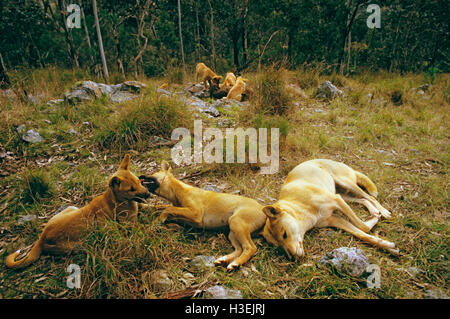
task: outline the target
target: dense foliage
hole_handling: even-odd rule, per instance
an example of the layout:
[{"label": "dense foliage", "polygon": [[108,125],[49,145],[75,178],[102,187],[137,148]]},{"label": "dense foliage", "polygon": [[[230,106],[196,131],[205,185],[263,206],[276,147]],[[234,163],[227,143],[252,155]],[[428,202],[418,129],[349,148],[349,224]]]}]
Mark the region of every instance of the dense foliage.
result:
[{"label": "dense foliage", "polygon": [[[449,49],[449,2],[436,0],[411,1],[407,0],[379,1],[347,0],[229,0],[225,1],[207,0],[180,0],[181,26],[186,64],[190,67],[197,61],[203,61],[219,71],[254,69],[260,64],[282,63],[291,69],[306,63],[322,63],[335,71],[346,73],[356,72],[361,68],[376,70],[401,71],[447,72],[449,65],[448,53]],[[55,64],[65,67],[82,67],[96,73],[102,72],[98,41],[94,20],[93,0],[0,0],[0,62],[7,70],[19,67],[44,67],[50,64]],[[168,69],[182,66],[180,45],[177,0],[98,0],[97,5],[100,24],[108,69],[125,74],[144,75],[149,76],[160,75]],[[372,12],[366,11],[371,3],[378,4],[381,9],[381,28],[368,28],[367,21]],[[67,28],[67,20],[74,11],[68,12],[68,6],[73,3],[80,6],[80,28]]]}]

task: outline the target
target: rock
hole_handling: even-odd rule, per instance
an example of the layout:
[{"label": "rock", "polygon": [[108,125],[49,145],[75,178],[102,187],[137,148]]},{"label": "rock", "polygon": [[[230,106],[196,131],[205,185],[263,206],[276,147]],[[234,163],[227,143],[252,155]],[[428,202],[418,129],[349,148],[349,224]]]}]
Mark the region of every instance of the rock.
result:
[{"label": "rock", "polygon": [[64,104],[64,99],[53,99],[55,100],[51,100],[47,102],[47,105],[52,106],[56,106]]},{"label": "rock", "polygon": [[20,134],[24,134],[26,132],[26,128],[25,124],[23,124],[19,125],[16,129],[16,131]]},{"label": "rock", "polygon": [[205,90],[205,88],[203,84],[201,83],[197,83],[199,84],[194,84],[185,89],[187,91],[192,94],[198,93]]},{"label": "rock", "polygon": [[439,289],[428,289],[430,290],[426,290],[424,295],[424,299],[450,299],[448,295],[443,291]]},{"label": "rock", "polygon": [[167,272],[164,270],[155,270],[155,271],[151,273],[150,279],[150,283],[154,289],[160,292],[170,290],[173,284],[172,280],[168,277]]},{"label": "rock", "polygon": [[69,131],[70,134],[74,135],[78,133],[75,129],[71,128]]},{"label": "rock", "polygon": [[214,117],[216,117],[220,116],[220,112],[213,106],[211,104],[201,100],[201,99],[197,97],[193,97],[185,100],[187,104],[193,107],[199,111],[199,112],[208,114]]},{"label": "rock", "polygon": [[216,266],[214,264],[215,259],[213,256],[199,255],[195,257],[188,263],[192,266],[197,267],[212,267]]},{"label": "rock", "polygon": [[157,88],[156,92],[162,95],[169,96],[173,95],[171,94],[173,93],[165,89],[161,88]]},{"label": "rock", "polygon": [[33,221],[37,219],[37,216],[35,215],[23,215],[25,216],[21,216],[18,220],[17,223],[18,225],[22,225],[28,222],[29,222]]},{"label": "rock", "polygon": [[117,91],[108,96],[110,97],[111,102],[116,103],[120,103],[131,100],[137,97],[132,93],[124,91]]},{"label": "rock", "polygon": [[205,298],[210,299],[243,299],[242,294],[240,290],[235,290],[225,287],[219,285],[215,285],[208,288],[204,291],[205,297]]},{"label": "rock", "polygon": [[216,186],[211,184],[209,184],[203,187],[204,190],[216,192],[220,193],[223,191]]},{"label": "rock", "polygon": [[66,92],[64,96],[64,101],[70,104],[70,105],[74,105],[78,103],[92,100],[92,96],[89,93],[82,89],[76,89],[69,92]]},{"label": "rock", "polygon": [[343,91],[340,90],[336,87],[329,81],[324,81],[317,89],[315,95],[315,97],[321,99],[325,99],[327,100],[336,98],[338,96],[342,96],[344,95]]},{"label": "rock", "polygon": [[142,89],[147,87],[147,85],[141,82],[137,81],[125,81],[118,87],[120,91],[126,91],[134,93],[140,93]]},{"label": "rock", "polygon": [[26,132],[26,134],[22,135],[22,139],[27,142],[32,143],[38,143],[43,141],[43,139],[38,132],[35,131],[31,129]]},{"label": "rock", "polygon": [[148,142],[150,146],[155,146],[167,143],[171,142],[170,141],[164,138],[157,136],[151,136],[150,138],[149,136]]},{"label": "rock", "polygon": [[360,277],[365,271],[369,263],[368,259],[362,250],[355,247],[340,247],[328,253],[319,260],[319,264],[323,266],[328,264],[331,265],[339,271],[344,272],[356,277]]},{"label": "rock", "polygon": [[142,89],[147,87],[144,83],[137,81],[127,81],[123,83],[114,85],[110,85],[102,83],[98,83],[91,81],[81,81],[74,84],[74,85],[69,91],[65,93],[64,101],[66,101],[72,105],[85,101],[89,101],[105,95],[109,97],[113,103],[119,103],[130,100],[136,97],[135,93],[140,93]]}]

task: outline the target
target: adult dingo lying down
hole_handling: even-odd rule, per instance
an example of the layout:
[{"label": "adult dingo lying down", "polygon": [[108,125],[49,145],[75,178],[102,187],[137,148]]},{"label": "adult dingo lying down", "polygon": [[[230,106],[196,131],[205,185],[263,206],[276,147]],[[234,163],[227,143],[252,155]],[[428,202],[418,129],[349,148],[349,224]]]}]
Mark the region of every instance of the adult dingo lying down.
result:
[{"label": "adult dingo lying down", "polygon": [[161,170],[149,176],[139,176],[149,191],[170,201],[174,206],[167,205],[160,216],[161,221],[170,220],[180,221],[199,228],[218,228],[226,226],[230,227],[229,239],[236,250],[232,253],[216,259],[214,264],[228,264],[227,269],[232,270],[248,261],[255,253],[257,249],[251,238],[251,234],[265,225],[266,217],[262,211],[262,206],[255,200],[241,196],[204,190],[184,183],[174,177],[171,168],[167,162],[162,161]]},{"label": "adult dingo lying down", "polygon": [[213,85],[219,87],[222,76],[220,76],[216,74],[208,67],[203,63],[199,62],[196,66],[196,80],[200,79],[204,84],[205,90],[209,90],[210,86]]},{"label": "adult dingo lying down", "polygon": [[120,220],[137,220],[138,202],[140,203],[150,196],[148,189],[143,187],[139,179],[129,170],[130,157],[127,153],[122,161],[118,170],[109,180],[107,189],[103,194],[96,197],[86,206],[79,209],[72,206],[67,208],[51,218],[44,228],[42,233],[37,241],[32,245],[22,250],[19,250],[7,256],[5,263],[9,268],[21,268],[29,265],[40,257],[41,252],[54,253],[69,253],[75,246],[84,231],[95,222],[99,222],[103,221],[107,218],[117,218]]},{"label": "adult dingo lying down", "polygon": [[[389,217],[390,213],[378,203],[374,197],[377,193],[377,188],[369,178],[363,174],[354,170],[342,163],[324,159],[316,159],[302,163],[294,168],[288,175],[281,189],[279,200],[272,205],[264,206],[263,211],[268,217],[266,224],[262,233],[267,241],[277,246],[281,246],[289,256],[304,256],[303,242],[304,234],[314,227],[334,227],[342,229],[371,244],[387,250],[394,254],[398,254],[395,244],[366,233],[379,221],[381,216]],[[363,204],[367,207],[372,216],[368,221],[364,222],[359,219],[343,198]],[[336,185],[354,196],[336,194]],[[348,220],[333,213],[336,209],[345,215]],[[363,186],[369,194],[362,190],[358,185]]]}]

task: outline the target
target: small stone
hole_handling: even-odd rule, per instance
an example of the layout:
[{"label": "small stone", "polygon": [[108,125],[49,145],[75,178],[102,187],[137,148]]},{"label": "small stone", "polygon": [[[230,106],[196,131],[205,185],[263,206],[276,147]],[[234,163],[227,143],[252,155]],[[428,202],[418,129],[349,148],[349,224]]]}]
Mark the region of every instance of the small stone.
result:
[{"label": "small stone", "polygon": [[365,271],[369,263],[368,259],[362,250],[355,247],[340,247],[328,253],[319,260],[319,264],[323,266],[326,265],[331,265],[339,271],[344,272],[356,277],[360,277]]},{"label": "small stone", "polygon": [[47,102],[47,105],[52,106],[56,106],[64,104],[64,99],[53,99],[55,100],[51,100]]},{"label": "small stone", "polygon": [[214,264],[215,259],[213,256],[199,255],[195,257],[188,263],[192,266],[197,267],[212,267],[216,266]]},{"label": "small stone", "polygon": [[150,279],[150,283],[153,287],[156,290],[160,292],[169,290],[172,287],[173,283],[171,279],[168,276],[167,272],[164,270],[156,270],[151,274]]},{"label": "small stone", "polygon": [[38,132],[37,132],[33,130],[28,130],[27,133],[22,136],[22,139],[27,142],[32,143],[38,143],[43,141],[43,139]]},{"label": "small stone", "polygon": [[26,128],[25,124],[23,124],[19,125],[16,129],[16,131],[20,134],[24,134],[26,132]]},{"label": "small stone", "polygon": [[17,222],[18,225],[22,225],[28,222],[29,222],[33,221],[37,219],[37,216],[35,215],[26,215],[19,217],[19,218]]},{"label": "small stone", "polygon": [[430,290],[426,290],[424,295],[424,299],[450,299],[448,295],[443,291],[439,289],[428,289]]},{"label": "small stone", "polygon": [[205,186],[204,185],[203,189],[209,191],[218,192],[216,193],[220,193],[223,191],[216,186],[209,184]]},{"label": "small stone", "polygon": [[71,128],[69,131],[70,134],[74,135],[78,133],[75,129]]},{"label": "small stone", "polygon": [[235,290],[225,287],[219,285],[215,285],[206,289],[204,292],[205,294],[205,298],[210,299],[243,299],[242,294],[240,290]]}]

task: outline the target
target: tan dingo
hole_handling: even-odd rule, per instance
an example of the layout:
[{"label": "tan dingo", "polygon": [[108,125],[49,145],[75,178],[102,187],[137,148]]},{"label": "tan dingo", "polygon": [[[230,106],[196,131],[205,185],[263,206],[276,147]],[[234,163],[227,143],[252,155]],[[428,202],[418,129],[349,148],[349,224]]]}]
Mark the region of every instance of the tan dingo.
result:
[{"label": "tan dingo", "polygon": [[196,80],[200,79],[204,84],[205,90],[210,90],[208,89],[212,86],[210,85],[216,85],[214,86],[219,87],[222,76],[220,76],[216,74],[208,67],[203,63],[199,62],[196,66]]},{"label": "tan dingo", "polygon": [[262,211],[262,206],[255,200],[241,196],[204,190],[196,187],[191,186],[176,179],[172,174],[171,168],[167,162],[163,161],[161,165],[161,170],[149,176],[139,176],[149,191],[170,201],[174,206],[167,205],[159,217],[163,221],[168,219],[183,222],[196,227],[205,228],[220,228],[228,225],[230,230],[229,238],[236,251],[215,260],[215,265],[228,264],[227,269],[232,270],[247,262],[255,253],[257,249],[251,238],[251,234],[265,225],[266,217]]},{"label": "tan dingo", "polygon": [[14,268],[21,268],[29,265],[40,257],[41,252],[54,253],[68,253],[72,250],[84,231],[95,222],[100,222],[108,218],[113,218],[117,217],[120,220],[137,220],[138,202],[140,203],[150,196],[148,189],[143,187],[139,179],[129,170],[130,156],[126,154],[118,170],[109,180],[107,189],[103,194],[96,197],[86,206],[79,209],[73,206],[67,208],[51,218],[47,223],[42,233],[37,241],[32,245],[23,250],[19,250],[9,255],[5,261],[7,267]]},{"label": "tan dingo", "polygon": [[[393,243],[366,233],[379,221],[381,216],[390,218],[390,213],[378,203],[374,196],[377,196],[377,188],[369,178],[363,174],[354,170],[342,163],[324,159],[315,159],[303,163],[295,167],[288,175],[281,189],[279,200],[272,205],[264,206],[263,211],[268,217],[266,224],[262,233],[267,241],[277,246],[281,246],[289,256],[304,256],[303,242],[304,234],[314,227],[334,227],[342,229],[371,244],[388,250],[394,254],[398,254],[398,250]],[[343,198],[363,204],[367,207],[372,216],[368,221],[364,222],[359,219]],[[343,196],[336,193],[336,185],[347,193]],[[348,220],[333,213],[336,209],[341,212],[348,218]],[[369,194],[362,190],[359,185],[363,186]],[[348,193],[354,195],[349,197]]]}]

